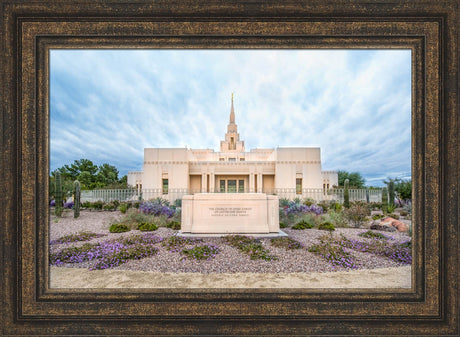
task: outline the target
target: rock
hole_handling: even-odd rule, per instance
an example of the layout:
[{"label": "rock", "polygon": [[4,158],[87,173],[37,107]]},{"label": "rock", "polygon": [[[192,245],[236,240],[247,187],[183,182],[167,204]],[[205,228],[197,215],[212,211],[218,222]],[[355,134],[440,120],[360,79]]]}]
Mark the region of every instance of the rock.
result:
[{"label": "rock", "polygon": [[380,224],[382,226],[387,226],[395,228],[400,232],[407,232],[409,228],[408,225],[400,221],[390,217],[386,217],[388,218],[383,219]]},{"label": "rock", "polygon": [[396,228],[386,225],[381,225],[377,223],[370,226],[370,229],[382,231],[391,232],[395,232],[396,230]]}]

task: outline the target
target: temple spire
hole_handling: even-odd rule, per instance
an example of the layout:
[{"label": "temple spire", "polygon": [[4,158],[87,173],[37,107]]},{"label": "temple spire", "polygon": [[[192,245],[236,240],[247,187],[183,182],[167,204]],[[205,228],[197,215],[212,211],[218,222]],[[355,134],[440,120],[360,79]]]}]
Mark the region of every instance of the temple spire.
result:
[{"label": "temple spire", "polygon": [[231,101],[231,105],[230,120],[230,124],[234,124],[235,122],[234,106],[233,103],[233,92],[232,94]]}]

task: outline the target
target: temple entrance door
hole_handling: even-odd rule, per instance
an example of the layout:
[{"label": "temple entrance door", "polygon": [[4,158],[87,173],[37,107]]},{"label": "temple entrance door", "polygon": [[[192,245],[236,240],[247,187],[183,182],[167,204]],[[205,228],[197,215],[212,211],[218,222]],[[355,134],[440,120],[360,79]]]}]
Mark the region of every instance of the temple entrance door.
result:
[{"label": "temple entrance door", "polygon": [[221,193],[243,193],[247,190],[245,190],[246,182],[246,178],[244,177],[224,177],[226,178],[221,177],[217,180],[219,180],[219,187],[218,191]]}]

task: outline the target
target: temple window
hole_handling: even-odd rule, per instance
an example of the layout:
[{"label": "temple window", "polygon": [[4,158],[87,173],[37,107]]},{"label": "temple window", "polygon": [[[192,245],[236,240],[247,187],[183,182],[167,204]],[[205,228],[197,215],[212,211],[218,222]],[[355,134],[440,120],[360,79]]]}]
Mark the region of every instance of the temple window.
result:
[{"label": "temple window", "polygon": [[296,181],[296,194],[302,194],[302,180],[301,178],[297,178]]},{"label": "temple window", "polygon": [[168,194],[168,187],[169,183],[168,179],[162,179],[162,191],[164,195],[167,194]]}]

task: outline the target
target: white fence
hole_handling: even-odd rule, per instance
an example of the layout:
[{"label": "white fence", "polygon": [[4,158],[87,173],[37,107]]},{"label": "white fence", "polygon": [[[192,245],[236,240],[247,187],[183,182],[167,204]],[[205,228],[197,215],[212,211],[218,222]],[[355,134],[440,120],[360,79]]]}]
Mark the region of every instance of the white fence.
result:
[{"label": "white fence", "polygon": [[[140,190],[134,189],[100,189],[96,190],[85,190],[81,191],[81,202],[90,201],[92,202],[100,200],[105,202],[109,202],[114,200],[123,201],[128,201],[149,200],[157,198],[167,199],[171,202],[181,198],[185,195],[200,193],[200,190],[178,189],[169,189],[166,194],[162,189],[144,189]],[[335,189],[326,190],[322,189],[304,189],[300,190],[292,189],[265,189],[261,192],[268,194],[277,195],[281,198],[293,200],[297,198],[302,199],[312,199],[317,202],[325,200],[343,202],[343,189]],[[349,189],[350,201],[354,201],[381,202],[382,198],[382,189]],[[243,193],[254,192],[245,190],[238,193]]]}]

